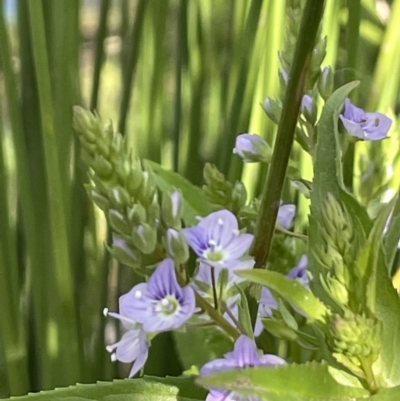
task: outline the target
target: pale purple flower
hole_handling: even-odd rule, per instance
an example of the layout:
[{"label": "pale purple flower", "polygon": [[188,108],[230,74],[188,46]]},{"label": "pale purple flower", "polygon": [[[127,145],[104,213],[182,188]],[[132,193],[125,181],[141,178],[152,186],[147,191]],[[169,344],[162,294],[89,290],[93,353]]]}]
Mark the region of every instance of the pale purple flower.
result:
[{"label": "pale purple flower", "polygon": [[[284,365],[287,363],[281,358],[271,354],[259,355],[255,342],[245,335],[242,335],[236,340],[233,351],[224,355],[224,358],[214,360],[207,363],[201,368],[200,372],[202,376],[206,376],[220,372],[227,371],[239,368],[241,369],[260,366],[271,367],[278,365]],[[258,401],[259,397],[243,397],[231,391],[222,389],[212,388],[207,396],[206,401],[237,401],[239,400]]]},{"label": "pale purple flower", "polygon": [[309,284],[309,277],[307,273],[308,262],[308,258],[306,254],[304,254],[300,259],[299,263],[292,269],[291,269],[287,275],[288,278],[295,279],[299,281],[302,285],[308,288]]},{"label": "pale purple flower", "polygon": [[296,205],[292,204],[289,204],[285,205],[281,205],[279,208],[277,217],[277,221],[280,226],[285,229],[289,229],[292,227],[296,211]]},{"label": "pale purple flower", "polygon": [[305,94],[302,99],[301,107],[301,111],[304,116],[305,116],[306,120],[313,124],[315,123],[317,116],[317,109],[316,104],[312,97],[310,95],[306,94]]},{"label": "pale purple flower", "polygon": [[344,114],[339,116],[344,126],[349,134],[354,137],[365,140],[380,140],[386,138],[392,123],[392,120],[385,115],[377,112],[371,113],[367,113],[363,110],[353,105],[349,99],[346,98]]},{"label": "pale purple flower", "polygon": [[195,295],[193,289],[189,286],[182,288],[178,284],[175,271],[174,262],[170,259],[164,259],[158,266],[152,275],[148,283],[141,283],[137,285],[128,293],[129,297],[126,307],[129,312],[138,322],[142,324],[145,331],[150,333],[176,329],[182,326],[193,314],[195,310]]},{"label": "pale purple flower", "polygon": [[249,234],[241,234],[238,228],[238,223],[234,214],[227,210],[222,210],[213,213],[202,219],[197,226],[184,229],[185,236],[189,244],[200,258],[202,262],[215,267],[225,267],[234,268],[240,263],[239,259],[247,252],[253,240],[253,235]]},{"label": "pale purple flower", "polygon": [[119,307],[120,313],[109,312],[107,308],[104,311],[104,315],[113,317],[121,321],[122,324],[126,331],[119,342],[106,347],[107,351],[111,353],[111,358],[114,362],[117,360],[124,363],[130,363],[134,362],[130,372],[129,377],[133,376],[140,370],[141,370],[147,360],[150,343],[145,332],[132,314],[129,307],[130,298],[129,293],[120,297],[119,302]]},{"label": "pale purple flower", "polygon": [[253,162],[269,162],[271,155],[271,150],[268,144],[259,136],[255,134],[242,134],[237,136],[235,146],[233,152],[242,158],[244,162],[252,163]]}]

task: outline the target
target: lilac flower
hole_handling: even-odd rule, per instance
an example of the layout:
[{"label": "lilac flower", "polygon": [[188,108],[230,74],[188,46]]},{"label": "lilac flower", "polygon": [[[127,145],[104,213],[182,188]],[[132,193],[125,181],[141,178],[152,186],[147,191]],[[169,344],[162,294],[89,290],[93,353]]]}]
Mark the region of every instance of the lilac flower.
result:
[{"label": "lilac flower", "polygon": [[349,99],[346,99],[345,104],[345,110],[343,115],[339,116],[348,133],[354,137],[365,140],[378,140],[386,138],[392,123],[392,120],[385,115],[377,112],[373,113],[367,113],[363,110],[353,105]]},{"label": "lilac flower", "polygon": [[166,259],[158,265],[148,283],[141,283],[135,286],[127,295],[129,298],[126,304],[126,308],[130,315],[135,316],[136,321],[142,324],[145,331],[150,333],[164,331],[179,328],[192,316],[195,310],[195,295],[193,289],[189,286],[182,288],[178,285],[173,261],[170,259]]},{"label": "lilac flower", "polygon": [[242,134],[238,136],[237,135],[235,147],[233,150],[233,152],[242,158],[244,162],[252,163],[253,162],[269,162],[271,155],[271,150],[268,144],[259,136],[255,134]]},{"label": "lilac flower", "polygon": [[[232,370],[236,368],[244,368],[260,366],[270,367],[278,365],[285,365],[286,363],[283,359],[277,356],[270,354],[259,356],[255,342],[245,335],[241,335],[235,342],[234,350],[228,353],[222,358],[206,363],[201,369],[200,373],[204,376],[220,372]],[[206,401],[236,401],[244,399],[254,401],[259,400],[259,397],[242,397],[235,393],[228,390],[212,388],[207,396]]]},{"label": "lilac flower", "polygon": [[108,309],[104,309],[104,314],[120,320],[126,331],[119,342],[106,347],[107,351],[111,353],[111,358],[114,362],[117,360],[124,363],[130,363],[134,362],[130,372],[129,377],[134,376],[144,365],[147,359],[150,343],[147,338],[147,335],[131,314],[128,306],[129,302],[129,293],[120,297],[119,304],[120,314],[108,311]]},{"label": "lilac flower", "polygon": [[309,285],[309,278],[307,273],[308,259],[307,255],[304,254],[300,259],[299,263],[292,269],[291,269],[287,275],[288,278],[290,278],[298,280],[303,286],[308,287]]},{"label": "lilac flower", "polygon": [[222,210],[213,213],[202,219],[197,226],[184,229],[184,233],[189,244],[204,263],[216,267],[234,267],[240,263],[239,259],[247,252],[253,240],[253,235],[249,234],[241,234],[238,228],[238,223],[235,216],[229,210]]},{"label": "lilac flower", "polygon": [[286,229],[290,229],[292,226],[296,211],[296,206],[293,204],[289,204],[285,205],[281,205],[278,211],[277,220],[278,224],[283,228]]}]

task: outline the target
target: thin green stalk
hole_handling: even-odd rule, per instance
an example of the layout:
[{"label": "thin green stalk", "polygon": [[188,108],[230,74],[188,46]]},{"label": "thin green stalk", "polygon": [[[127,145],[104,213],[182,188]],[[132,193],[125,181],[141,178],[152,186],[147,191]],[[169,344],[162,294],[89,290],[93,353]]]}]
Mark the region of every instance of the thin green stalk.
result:
[{"label": "thin green stalk", "polygon": [[[358,59],[359,35],[361,16],[361,4],[360,0],[349,0],[347,3],[349,12],[347,30],[347,66],[351,71],[357,71]],[[346,187],[350,189],[353,187],[354,165],[355,148],[354,143],[350,143],[344,156],[343,171],[343,180]],[[357,93],[358,92],[354,91],[351,95],[353,102]],[[349,74],[348,81],[352,80],[351,74]]]},{"label": "thin green stalk", "polygon": [[[53,260],[56,279],[55,286],[57,290],[59,305],[63,313],[56,317],[56,326],[52,326],[51,330],[54,334],[55,354],[64,356],[59,370],[65,374],[59,376],[64,383],[74,383],[80,379],[80,355],[77,314],[77,310],[68,243],[66,215],[64,200],[62,196],[64,192],[62,184],[68,185],[62,178],[57,148],[57,141],[54,122],[54,114],[48,57],[43,15],[43,5],[41,0],[33,0],[28,3],[34,60],[38,89],[43,135],[43,139],[50,219],[51,243],[53,251]],[[68,343],[68,349],[64,348]]]},{"label": "thin green stalk", "polygon": [[280,204],[281,196],[290,154],[294,138],[301,101],[304,91],[305,80],[318,29],[323,13],[324,1],[318,0],[308,0],[305,7],[293,61],[279,125],[268,177],[263,192],[258,219],[256,224],[255,237],[251,252],[255,259],[255,268],[265,268],[268,258],[272,241],[278,209]]},{"label": "thin green stalk", "polygon": [[144,19],[146,8],[148,4],[148,0],[138,0],[135,18],[129,38],[127,39],[128,47],[128,51],[126,57],[126,64],[122,66],[123,68],[123,76],[124,78],[122,95],[119,114],[118,130],[121,134],[125,134],[126,123],[130,104],[134,79],[139,58],[140,50],[141,36],[143,32]]},{"label": "thin green stalk", "polygon": [[93,111],[97,109],[98,103],[98,98],[100,86],[100,80],[101,70],[104,58],[104,41],[106,37],[107,33],[107,18],[109,14],[110,4],[110,0],[102,0],[100,11],[99,22],[97,33],[94,64],[93,71],[92,89],[91,93],[90,108]]}]

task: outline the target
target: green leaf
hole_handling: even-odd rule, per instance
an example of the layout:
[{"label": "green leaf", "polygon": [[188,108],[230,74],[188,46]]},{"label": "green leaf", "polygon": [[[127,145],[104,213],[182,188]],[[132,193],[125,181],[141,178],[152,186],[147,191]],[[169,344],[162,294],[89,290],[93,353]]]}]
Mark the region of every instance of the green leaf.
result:
[{"label": "green leaf", "polygon": [[12,398],[12,400],[19,401],[76,401],[98,400],[107,401],[132,401],[140,399],[144,399],[148,401],[199,400],[204,400],[205,395],[205,391],[196,386],[191,378],[166,378],[146,377],[142,379],[136,379],[116,380],[112,382],[99,382],[96,384],[79,384],[74,386],[36,393],[25,396]]},{"label": "green leaf", "polygon": [[148,169],[154,171],[158,188],[162,191],[170,190],[174,187],[180,190],[185,201],[183,213],[183,218],[186,224],[193,225],[197,223],[196,216],[205,216],[216,210],[216,207],[208,201],[206,195],[202,189],[194,185],[181,175],[175,172],[164,169],[162,166],[149,160],[144,159],[142,162],[146,170]]},{"label": "green leaf", "polygon": [[244,329],[246,334],[247,335],[251,338],[254,339],[254,335],[249,308],[248,300],[244,291],[240,286],[236,285],[237,290],[240,294],[240,301],[238,305],[238,315],[239,321]]},{"label": "green leaf", "polygon": [[312,362],[301,365],[293,364],[285,366],[273,367],[262,367],[243,369],[238,369],[198,378],[197,382],[207,387],[224,388],[245,395],[258,396],[265,400],[272,401],[347,401],[358,399],[364,399],[369,394],[366,389],[341,385],[333,379],[328,370],[328,364]]},{"label": "green leaf", "polygon": [[276,272],[258,269],[254,269],[252,270],[243,270],[235,271],[236,274],[252,282],[266,286],[273,290],[290,303],[294,307],[300,310],[311,320],[315,320],[324,321],[328,309],[325,306],[319,299],[314,296],[312,292],[307,289],[301,284],[295,280],[287,278],[281,274]]},{"label": "green leaf", "polygon": [[400,197],[398,197],[396,203],[394,207],[393,212],[386,234],[384,238],[384,251],[387,265],[389,270],[389,275],[391,269],[393,265],[394,259],[398,248],[398,244],[400,239]]}]

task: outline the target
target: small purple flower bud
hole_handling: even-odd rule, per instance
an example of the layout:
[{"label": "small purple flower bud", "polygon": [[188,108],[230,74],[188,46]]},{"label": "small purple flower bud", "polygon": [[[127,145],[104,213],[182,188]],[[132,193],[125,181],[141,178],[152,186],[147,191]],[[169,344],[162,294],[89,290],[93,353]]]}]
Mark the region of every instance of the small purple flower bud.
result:
[{"label": "small purple flower bud", "polygon": [[[268,366],[272,367],[278,365],[286,365],[286,362],[281,358],[271,354],[259,355],[255,342],[245,335],[241,335],[235,342],[234,350],[224,355],[224,358],[214,360],[207,363],[201,368],[200,372],[202,376],[207,376],[215,373],[232,370],[238,368],[242,369],[260,366]],[[228,390],[212,388],[205,401],[210,401],[233,400],[238,401],[248,399]],[[259,399],[252,396],[251,401],[258,401]]]},{"label": "small purple flower bud", "polygon": [[302,99],[301,107],[301,111],[305,118],[310,124],[314,125],[316,121],[317,117],[317,108],[316,103],[310,95],[306,94],[305,94]]},{"label": "small purple flower bud", "polygon": [[166,235],[166,245],[169,256],[178,264],[185,263],[189,258],[189,250],[187,242],[185,237],[182,231],[171,228],[168,228]]},{"label": "small purple flower bud", "polygon": [[375,113],[367,113],[363,110],[353,105],[349,99],[346,98],[344,114],[339,116],[346,130],[352,136],[364,140],[380,140],[386,138],[392,124],[392,120],[382,113],[373,112]]},{"label": "small purple flower bud", "polygon": [[242,134],[236,137],[236,143],[233,152],[242,158],[244,162],[252,163],[255,162],[269,162],[271,157],[271,150],[269,146],[260,136],[253,134]]},{"label": "small purple flower bud", "polygon": [[300,259],[299,263],[292,269],[291,269],[287,275],[288,278],[294,279],[299,281],[303,286],[308,287],[309,285],[309,278],[307,272],[308,263],[308,259],[307,255],[304,254]]},{"label": "small purple flower bud", "polygon": [[201,261],[211,266],[235,268],[240,263],[240,259],[249,249],[253,240],[253,235],[240,233],[236,217],[229,210],[222,210],[213,213],[202,219],[197,226],[184,229],[184,233],[188,243],[199,257]]},{"label": "small purple flower bud", "polygon": [[139,251],[128,245],[126,241],[119,236],[113,233],[113,242],[112,246],[109,250],[112,256],[116,259],[121,263],[128,266],[136,268],[140,265],[141,257]]},{"label": "small purple flower bud", "polygon": [[285,229],[290,229],[292,226],[296,211],[296,206],[293,204],[286,204],[288,205],[283,205],[279,208],[277,217],[277,221],[280,226]]},{"label": "small purple flower bud", "polygon": [[254,336],[259,336],[262,332],[264,328],[261,319],[266,318],[272,317],[273,313],[273,310],[278,308],[278,302],[267,287],[263,287],[261,293],[260,301],[259,302],[258,315],[255,326],[254,331]]},{"label": "small purple flower bud", "polygon": [[149,254],[153,252],[155,248],[157,240],[157,230],[146,223],[144,223],[132,229],[131,238],[133,243],[139,250],[145,254]]},{"label": "small purple flower bud", "polygon": [[151,333],[165,331],[180,328],[193,314],[195,310],[195,295],[193,289],[189,286],[181,288],[177,281],[173,259],[164,259],[158,266],[152,275],[148,283],[141,283],[137,285],[129,292],[126,307],[129,312],[137,321],[143,325],[143,330]]},{"label": "small purple flower bud", "polygon": [[280,82],[282,88],[286,88],[287,85],[289,80],[289,76],[288,72],[284,69],[279,69],[278,74]]}]

